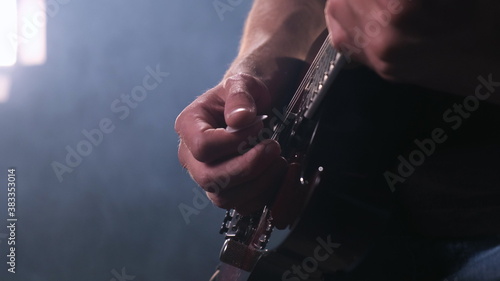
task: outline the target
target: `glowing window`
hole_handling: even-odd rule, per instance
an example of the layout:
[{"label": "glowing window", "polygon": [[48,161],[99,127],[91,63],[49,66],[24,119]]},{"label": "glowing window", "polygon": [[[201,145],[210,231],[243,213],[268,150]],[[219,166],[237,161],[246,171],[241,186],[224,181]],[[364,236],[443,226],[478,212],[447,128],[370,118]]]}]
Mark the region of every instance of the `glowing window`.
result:
[{"label": "glowing window", "polygon": [[[0,68],[14,66],[16,63],[24,65],[37,65],[44,64],[46,60],[46,29],[47,23],[46,0],[0,0]],[[4,102],[8,100],[11,82],[11,78],[8,72],[0,74],[0,103]]]},{"label": "glowing window", "polygon": [[18,44],[18,59],[21,64],[26,65],[36,65],[45,63],[46,59],[46,28],[47,24],[46,1],[44,0],[18,0]]},{"label": "glowing window", "polygon": [[17,59],[17,44],[14,40],[17,36],[17,9],[16,0],[0,0],[0,36],[1,34],[0,43],[0,66],[11,66],[15,64]]},{"label": "glowing window", "polygon": [[47,22],[46,5],[45,0],[0,0],[0,66],[11,66],[18,62],[24,65],[32,65],[43,64],[46,59],[46,26]]}]

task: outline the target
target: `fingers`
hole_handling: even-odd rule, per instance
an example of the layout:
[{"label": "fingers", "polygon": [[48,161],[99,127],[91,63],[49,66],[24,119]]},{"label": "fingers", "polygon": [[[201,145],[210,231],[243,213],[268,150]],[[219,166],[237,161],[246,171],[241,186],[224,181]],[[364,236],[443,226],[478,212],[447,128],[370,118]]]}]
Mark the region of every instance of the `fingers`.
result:
[{"label": "fingers", "polygon": [[255,179],[236,186],[232,186],[227,189],[222,189],[219,193],[207,192],[207,195],[212,202],[217,206],[226,209],[234,208],[240,213],[244,215],[249,214],[255,211],[262,209],[265,205],[270,203],[280,185],[282,178],[286,171],[287,165],[286,161],[282,157],[277,158]]},{"label": "fingers", "polygon": [[276,181],[280,180],[286,168],[286,161],[280,155],[280,150],[279,145],[274,141],[268,140],[259,144],[244,154],[214,165],[203,163],[196,160],[190,153],[186,146],[181,142],[179,149],[179,160],[188,170],[193,179],[206,191],[208,196],[214,204],[222,208],[232,208],[236,207],[246,212],[255,210],[263,206],[273,193],[269,191],[273,186],[277,186]]},{"label": "fingers", "polygon": [[225,161],[213,164],[209,164],[197,161],[191,154],[182,141],[179,148],[179,159],[183,166],[187,168],[193,178],[201,187],[210,192],[217,193],[221,191],[254,179],[259,175],[263,173],[268,166],[276,159],[280,157],[280,150],[279,145],[274,141],[268,140],[262,142],[244,154],[232,158]]},{"label": "fingers", "polygon": [[256,135],[262,129],[263,123],[259,121],[253,125],[238,132],[231,133],[223,129],[226,125],[224,120],[223,111],[224,102],[218,97],[216,91],[221,89],[215,89],[208,92],[203,96],[199,98],[184,110],[178,117],[176,121],[175,128],[184,144],[195,158],[199,161],[209,163],[229,157],[239,153],[239,148],[244,142],[248,142],[249,136]]},{"label": "fingers", "polygon": [[335,48],[343,53],[349,60],[353,59],[359,62],[365,63],[366,59],[364,55],[364,50],[369,41],[362,30],[363,25],[360,17],[367,17],[366,9],[374,4],[366,3],[360,7],[351,1],[339,0],[330,0],[325,7],[325,15],[328,29],[330,34],[331,42]]},{"label": "fingers", "polygon": [[264,206],[269,204],[271,199],[273,199],[276,193],[281,186],[282,179],[286,172],[288,164],[284,158],[277,158],[270,166],[257,180],[249,184],[245,191],[243,187],[240,193],[234,193],[240,195],[235,201],[234,208],[241,214],[246,215],[262,209]]},{"label": "fingers", "polygon": [[[215,205],[224,208],[232,208],[237,205],[244,211],[253,209],[262,204],[272,193],[269,189],[269,183],[274,181],[279,174],[286,168],[286,162],[280,156],[281,151],[278,143],[270,140],[262,140],[259,133],[263,127],[263,121],[256,116],[262,114],[271,107],[271,96],[265,84],[261,81],[247,74],[238,74],[228,78],[222,83],[208,91],[183,110],[176,120],[175,128],[180,137],[180,142],[178,156],[181,163],[189,172],[191,176],[206,192]],[[254,203],[245,203],[252,199],[256,199]],[[226,126],[233,130],[225,130]]]},{"label": "fingers", "polygon": [[[256,136],[264,124],[260,120],[256,120],[256,114],[269,106],[271,98],[265,85],[257,79],[245,74],[239,74],[228,78],[225,82],[208,91],[193,102],[179,115],[175,123],[175,129],[187,147],[198,161],[209,163],[227,158],[242,153],[243,142],[248,141],[251,136]],[[234,130],[230,133],[223,128],[229,126]]]},{"label": "fingers", "polygon": [[330,0],[325,7],[325,14],[333,45],[347,56],[370,67],[387,80],[405,82],[401,80],[401,74],[404,74],[399,67],[405,58],[414,57],[413,53],[409,55],[402,55],[401,52],[408,52],[408,46],[413,39],[407,34],[402,32],[397,26],[396,22],[401,22],[401,18],[407,18],[409,11],[406,2],[396,2],[385,0],[374,1],[358,0],[347,1],[343,0]]}]

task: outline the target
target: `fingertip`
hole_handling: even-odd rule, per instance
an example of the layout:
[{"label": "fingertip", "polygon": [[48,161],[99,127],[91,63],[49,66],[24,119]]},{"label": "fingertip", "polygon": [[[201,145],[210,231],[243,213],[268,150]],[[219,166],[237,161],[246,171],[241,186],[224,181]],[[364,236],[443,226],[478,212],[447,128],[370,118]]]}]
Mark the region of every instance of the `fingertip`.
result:
[{"label": "fingertip", "polygon": [[225,117],[226,123],[228,126],[237,129],[242,128],[249,125],[250,124],[255,120],[256,116],[256,114],[255,109],[249,106],[239,106],[234,109],[230,110],[228,110],[229,112]]},{"label": "fingertip", "polygon": [[277,155],[281,154],[281,148],[279,144],[279,143],[274,140],[270,139],[267,139],[263,141],[262,140],[261,144],[264,145],[264,152],[267,154]]},{"label": "fingertip", "polygon": [[251,125],[251,123],[255,121],[257,114],[261,111],[263,112],[270,104],[271,100],[269,92],[266,85],[259,79],[251,75],[243,73],[238,73],[231,76],[226,79],[223,86],[226,91],[225,104],[225,109],[224,109],[226,124],[229,126],[237,129]]}]

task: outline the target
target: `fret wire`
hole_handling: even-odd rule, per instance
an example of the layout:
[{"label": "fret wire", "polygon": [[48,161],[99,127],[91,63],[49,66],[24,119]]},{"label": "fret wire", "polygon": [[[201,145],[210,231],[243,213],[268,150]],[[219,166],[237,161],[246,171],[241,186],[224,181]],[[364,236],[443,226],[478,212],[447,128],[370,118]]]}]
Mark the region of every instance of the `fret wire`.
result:
[{"label": "fret wire", "polygon": [[[303,80],[299,86],[290,104],[292,104],[291,108],[293,108],[296,104],[297,100],[300,98],[302,91],[310,80],[311,76],[313,76],[315,69],[314,67],[311,67],[307,72]],[[328,49],[329,43],[329,35],[318,52],[317,56],[315,58],[311,64],[311,66],[317,65],[323,58],[327,49]]]},{"label": "fret wire", "polygon": [[[296,106],[301,97],[305,101],[313,97],[312,93],[315,91],[319,84],[318,82],[322,81],[323,73],[321,73],[321,76],[315,75],[320,71],[325,72],[329,72],[329,68],[330,64],[335,57],[336,53],[335,49],[330,45],[329,35],[328,35],[319,50],[317,54],[310,67],[304,76],[289,104],[285,112],[285,120],[289,120],[291,115],[294,113],[292,111]],[[272,135],[271,139],[277,140],[278,135],[277,130]],[[309,89],[307,93],[303,93],[307,86],[314,87]],[[285,126],[281,122],[279,126]],[[318,80],[320,76],[322,80]],[[306,104],[309,105],[310,101]],[[302,108],[298,110],[304,110]],[[304,104],[301,106],[305,106]]]}]

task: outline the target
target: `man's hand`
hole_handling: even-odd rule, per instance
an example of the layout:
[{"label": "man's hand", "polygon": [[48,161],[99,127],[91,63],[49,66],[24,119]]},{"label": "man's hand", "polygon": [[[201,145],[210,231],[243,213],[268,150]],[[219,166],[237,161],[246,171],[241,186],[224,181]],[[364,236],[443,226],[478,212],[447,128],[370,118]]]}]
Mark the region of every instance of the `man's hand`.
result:
[{"label": "man's hand", "polygon": [[487,75],[491,73],[498,79],[499,52],[495,50],[500,45],[500,35],[498,28],[500,21],[496,15],[500,10],[499,1],[481,0],[470,2],[443,0],[328,0],[325,10],[326,20],[334,46],[348,56],[369,66],[384,78],[393,81],[414,84],[434,89],[462,95],[473,95],[479,75]]},{"label": "man's hand", "polygon": [[[264,123],[255,117],[271,112],[272,106],[280,102],[294,83],[301,71],[310,49],[317,37],[323,32],[325,27],[323,13],[325,0],[255,0],[246,22],[239,52],[226,74],[226,78],[218,85],[199,97],[178,116],[175,127],[180,137],[179,152],[179,160],[195,180],[206,192],[215,205],[224,208],[234,208],[241,213],[247,213],[257,210],[267,203],[279,186],[288,164],[280,155],[280,147],[275,141],[258,139],[259,133]],[[234,132],[226,130],[227,125],[238,131]]]},{"label": "man's hand", "polygon": [[[179,152],[179,159],[182,165],[188,170],[192,177],[206,192],[211,201],[219,207],[227,209],[234,208],[241,213],[248,213],[256,210],[264,206],[275,192],[277,184],[286,169],[286,162],[280,155],[280,147],[275,141],[265,140],[246,151],[249,145],[249,137],[255,137],[263,127],[263,121],[255,122],[257,116],[265,113],[271,106],[271,96],[265,84],[255,77],[245,74],[237,74],[227,78],[217,86],[199,97],[180,114],[176,121],[175,128],[180,137]],[[239,130],[235,132],[227,132],[226,125]]]}]

